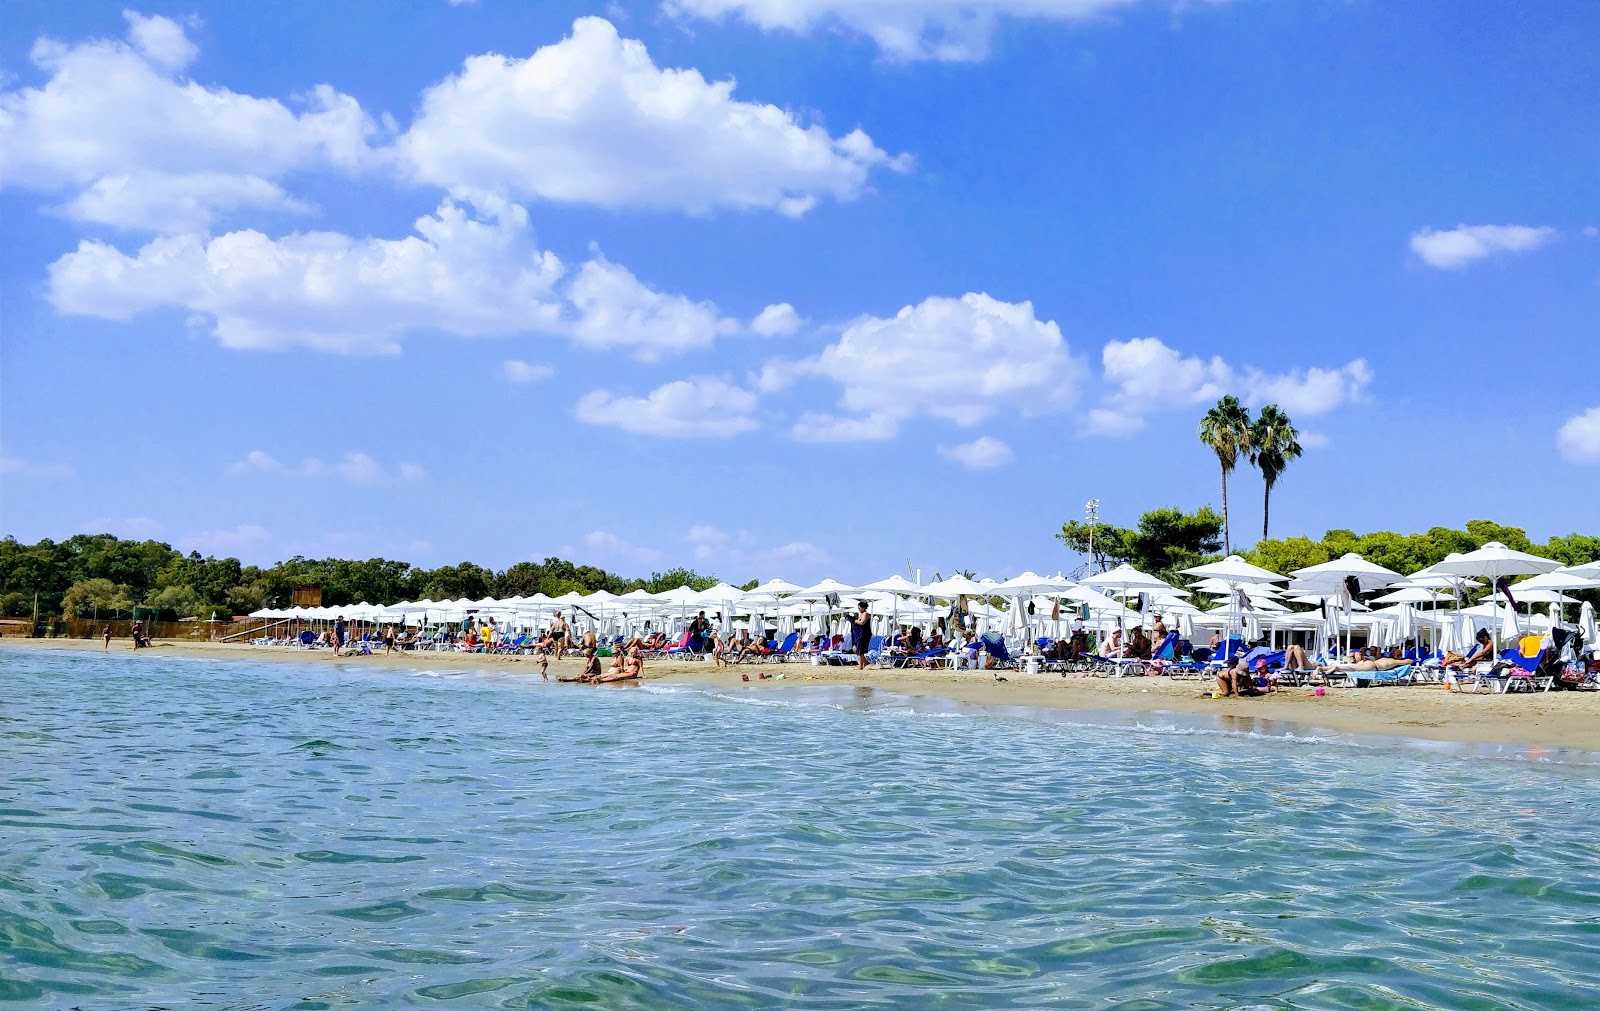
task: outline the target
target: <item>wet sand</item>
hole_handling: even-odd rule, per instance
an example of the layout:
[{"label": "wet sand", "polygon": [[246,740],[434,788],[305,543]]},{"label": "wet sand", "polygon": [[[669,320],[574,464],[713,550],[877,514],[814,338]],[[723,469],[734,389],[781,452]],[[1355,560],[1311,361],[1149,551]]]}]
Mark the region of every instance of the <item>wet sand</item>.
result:
[{"label": "wet sand", "polygon": [[[646,661],[645,680],[755,690],[813,684],[867,686],[914,696],[933,696],[972,704],[1133,712],[1199,713],[1284,723],[1351,734],[1396,736],[1480,744],[1514,744],[1600,750],[1600,693],[1559,692],[1503,695],[1459,693],[1428,686],[1353,689],[1331,688],[1320,698],[1309,689],[1286,688],[1261,698],[1211,699],[1211,682],[1155,676],[1114,678],[1005,671],[1003,683],[989,672],[812,666],[802,661],[717,668],[708,661]],[[211,643],[161,643],[153,654],[306,663],[340,663],[379,667],[520,670],[537,679],[537,659],[448,653],[416,652],[335,658],[330,651]],[[0,639],[0,669],[6,649],[100,651],[100,641]],[[551,664],[551,674],[576,672],[581,660],[571,656]],[[112,652],[133,653],[127,640],[113,641]]]}]

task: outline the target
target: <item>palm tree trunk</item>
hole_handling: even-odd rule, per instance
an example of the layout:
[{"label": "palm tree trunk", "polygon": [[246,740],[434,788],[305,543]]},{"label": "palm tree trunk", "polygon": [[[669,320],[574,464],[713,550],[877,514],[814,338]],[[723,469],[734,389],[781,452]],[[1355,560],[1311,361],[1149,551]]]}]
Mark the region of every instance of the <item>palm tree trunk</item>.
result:
[{"label": "palm tree trunk", "polygon": [[1271,483],[1265,483],[1264,489],[1263,533],[1261,538],[1265,541],[1268,537],[1268,529],[1270,509],[1270,496],[1272,488]]},{"label": "palm tree trunk", "polygon": [[1227,487],[1227,468],[1222,469],[1222,502],[1224,517],[1225,554],[1231,555],[1231,541],[1229,521]]}]

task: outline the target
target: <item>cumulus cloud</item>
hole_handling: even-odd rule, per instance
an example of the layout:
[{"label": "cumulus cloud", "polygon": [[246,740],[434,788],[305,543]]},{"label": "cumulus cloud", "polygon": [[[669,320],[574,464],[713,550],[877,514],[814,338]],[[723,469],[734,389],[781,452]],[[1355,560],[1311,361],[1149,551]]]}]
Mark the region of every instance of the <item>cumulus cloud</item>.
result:
[{"label": "cumulus cloud", "polygon": [[175,539],[182,546],[210,555],[228,555],[263,544],[269,539],[269,531],[257,524],[243,523],[233,527],[200,531],[182,535]]},{"label": "cumulus cloud", "polygon": [[[447,198],[433,215],[417,219],[413,235],[398,239],[358,238],[331,232],[296,233],[277,239],[251,229],[209,238],[194,234],[157,237],[131,255],[101,240],[87,240],[50,266],[50,296],[58,312],[120,320],[157,308],[180,308],[201,320],[224,346],[239,349],[277,349],[297,346],[342,353],[399,352],[403,335],[424,330],[472,338],[533,333],[566,337],[588,347],[629,349],[643,358],[708,346],[719,337],[745,332],[740,323],[722,315],[714,304],[656,290],[619,265],[597,256],[570,274],[557,254],[538,248],[524,207],[481,195],[472,203]],[[507,375],[521,382],[535,377],[525,367],[507,366]]]},{"label": "cumulus cloud", "polygon": [[228,465],[226,471],[235,474],[261,473],[313,477],[333,473],[353,483],[367,484],[381,482],[396,478],[409,481],[422,480],[426,475],[425,469],[415,464],[403,461],[392,472],[366,452],[349,451],[331,465],[316,457],[306,458],[297,465],[290,466],[261,450],[250,450],[243,459]]},{"label": "cumulus cloud", "polygon": [[585,535],[582,539],[583,546],[590,556],[605,559],[619,559],[642,565],[655,565],[665,560],[665,555],[659,550],[632,544],[612,532],[597,530]]},{"label": "cumulus cloud", "polygon": [[1139,338],[1108,342],[1102,349],[1103,388],[1109,391],[1102,402],[1086,413],[1082,426],[1087,435],[1128,436],[1142,428],[1148,415],[1166,409],[1205,404],[1231,392],[1251,407],[1274,402],[1291,415],[1316,416],[1362,397],[1374,374],[1365,359],[1356,359],[1338,368],[1310,367],[1274,373],[1254,367],[1235,367],[1218,356],[1203,358],[1184,355],[1155,338]]},{"label": "cumulus cloud", "polygon": [[75,470],[71,464],[64,461],[35,461],[9,455],[0,454],[0,474],[21,477],[51,478],[55,479],[75,477]]},{"label": "cumulus cloud", "polygon": [[761,336],[783,336],[793,333],[803,325],[804,321],[790,303],[780,303],[768,306],[751,321],[750,330]]},{"label": "cumulus cloud", "polygon": [[1518,225],[1464,225],[1448,230],[1421,229],[1410,237],[1410,248],[1425,264],[1442,269],[1458,269],[1492,255],[1530,252],[1548,243],[1557,233],[1555,228]]},{"label": "cumulus cloud", "polygon": [[598,348],[621,346],[633,348],[648,358],[665,351],[677,351],[708,346],[719,336],[740,332],[738,322],[721,317],[714,303],[693,301],[680,295],[662,294],[639,281],[630,271],[601,257],[585,263],[567,289],[567,296],[578,316],[570,331],[578,342]]},{"label": "cumulus cloud", "polygon": [[535,246],[523,207],[493,203],[482,217],[447,199],[433,215],[417,219],[416,234],[400,239],[357,239],[331,232],[299,233],[275,240],[252,229],[211,238],[192,235],[158,237],[131,256],[104,242],[89,239],[50,266],[50,296],[59,312],[119,319],[167,305],[207,316],[216,339],[230,348],[277,348],[300,346],[340,352],[397,351],[401,333],[428,328],[466,337],[559,329],[560,307],[554,289],[564,269],[558,257]]},{"label": "cumulus cloud", "polygon": [[758,401],[753,393],[716,378],[698,377],[664,384],[644,397],[620,397],[603,390],[592,391],[577,402],[574,416],[588,424],[617,427],[635,434],[680,438],[689,437],[730,437],[756,428],[758,424],[752,415]]},{"label": "cumulus cloud", "polygon": [[736,567],[744,574],[753,574],[764,580],[778,574],[779,570],[791,572],[798,568],[813,572],[816,567],[831,563],[832,559],[825,549],[806,541],[793,541],[773,547],[766,546],[748,530],[725,531],[709,522],[693,525],[685,536],[696,564],[701,566]]},{"label": "cumulus cloud", "polygon": [[735,17],[768,31],[779,30],[804,34],[819,26],[840,28],[870,38],[890,60],[976,61],[988,55],[997,22],[1004,17],[1044,19],[1059,21],[1084,20],[1133,3],[1137,0],[663,0],[664,9],[677,15],[710,18]]},{"label": "cumulus cloud", "polygon": [[1600,407],[1595,407],[1567,420],[1557,432],[1557,445],[1562,455],[1569,460],[1580,463],[1600,463]]},{"label": "cumulus cloud", "polygon": [[63,211],[74,218],[125,227],[171,232],[208,225],[214,213],[249,207],[298,211],[305,209],[274,182],[293,170],[332,167],[352,173],[381,164],[385,155],[373,145],[380,130],[354,99],[323,84],[310,89],[297,112],[275,99],[256,97],[175,77],[194,57],[197,50],[177,21],[127,12],[128,39],[62,43],[47,38],[37,41],[30,55],[35,66],[49,76],[43,85],[0,92],[0,179],[7,185],[70,195]]},{"label": "cumulus cloud", "polygon": [[553,369],[548,366],[514,359],[503,361],[503,367],[505,374],[510,381],[518,383],[534,382],[547,377],[553,373]]},{"label": "cumulus cloud", "polygon": [[818,125],[805,126],[777,106],[735,100],[733,81],[708,82],[697,70],[658,68],[642,43],[621,38],[611,23],[597,16],[577,19],[569,36],[522,59],[493,55],[471,56],[458,73],[424,91],[416,120],[397,143],[402,160],[414,178],[446,187],[508,193],[515,197],[616,207],[641,207],[704,213],[716,208],[769,209],[801,215],[822,199],[851,200],[862,194],[874,169],[905,169],[910,161],[889,156],[858,128],[837,138]]},{"label": "cumulus cloud", "polygon": [[1036,319],[1031,302],[1009,303],[972,292],[958,299],[935,297],[901,309],[893,318],[862,317],[845,328],[838,341],[807,361],[768,363],[759,382],[764,390],[779,389],[809,375],[831,379],[842,387],[839,406],[848,415],[812,414],[802,418],[794,434],[802,439],[835,441],[892,437],[905,420],[922,413],[971,427],[1003,408],[1036,414],[1069,406],[1077,395],[1084,368],[1070,353],[1056,323]]},{"label": "cumulus cloud", "polygon": [[989,436],[983,436],[970,442],[948,447],[942,446],[937,448],[941,455],[972,469],[987,469],[1002,466],[1013,461],[1014,457],[1013,451],[1006,443]]}]

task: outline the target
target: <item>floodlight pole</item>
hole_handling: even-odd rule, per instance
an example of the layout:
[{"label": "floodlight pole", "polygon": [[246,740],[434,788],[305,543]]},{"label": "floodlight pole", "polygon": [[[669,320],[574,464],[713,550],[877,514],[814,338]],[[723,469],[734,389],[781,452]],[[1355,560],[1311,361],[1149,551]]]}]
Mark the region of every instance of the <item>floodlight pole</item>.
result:
[{"label": "floodlight pole", "polygon": [[1100,504],[1099,499],[1089,499],[1085,506],[1085,514],[1089,529],[1089,571],[1092,576],[1095,572],[1094,535],[1098,520]]}]

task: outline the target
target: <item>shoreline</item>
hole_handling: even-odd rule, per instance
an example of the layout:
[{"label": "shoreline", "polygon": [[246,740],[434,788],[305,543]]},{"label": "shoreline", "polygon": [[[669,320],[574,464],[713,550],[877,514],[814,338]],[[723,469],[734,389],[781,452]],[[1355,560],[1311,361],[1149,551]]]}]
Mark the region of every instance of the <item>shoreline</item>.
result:
[{"label": "shoreline", "polygon": [[[1133,713],[1174,713],[1218,716],[1346,734],[1479,744],[1516,745],[1600,751],[1600,693],[1559,692],[1507,695],[1474,694],[1446,691],[1436,686],[1330,689],[1320,698],[1303,688],[1288,688],[1257,698],[1211,700],[1209,682],[1160,676],[1101,678],[1005,670],[1000,683],[990,672],[814,666],[798,662],[717,668],[704,661],[646,661],[644,682],[754,690],[811,685],[876,688],[911,697],[931,697],[971,705]],[[299,663],[338,663],[386,668],[526,671],[537,679],[533,658],[423,652],[335,658],[329,651],[283,647],[160,641],[152,653],[134,652],[128,640],[113,640],[111,653]],[[0,638],[0,653],[13,650],[95,653],[103,648],[98,640]],[[552,663],[552,669],[576,669],[577,658]],[[757,681],[756,672],[785,677]]]}]

